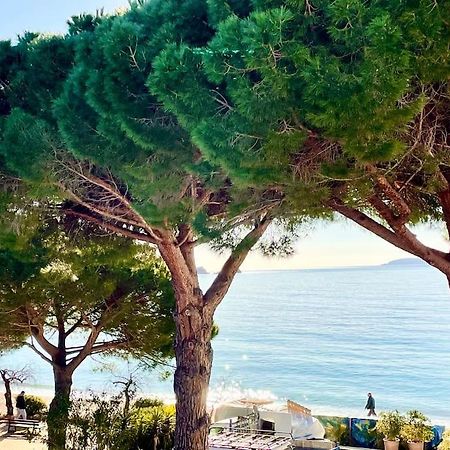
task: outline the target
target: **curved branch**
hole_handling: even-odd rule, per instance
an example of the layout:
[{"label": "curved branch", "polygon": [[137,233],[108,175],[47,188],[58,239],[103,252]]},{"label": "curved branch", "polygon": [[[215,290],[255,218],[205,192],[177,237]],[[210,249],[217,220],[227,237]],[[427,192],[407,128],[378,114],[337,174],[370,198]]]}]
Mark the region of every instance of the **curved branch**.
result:
[{"label": "curved branch", "polygon": [[204,302],[212,315],[222,300],[227,292],[233,280],[241,265],[252,248],[262,236],[272,221],[273,220],[267,217],[258,222],[254,227],[241,241],[234,249],[208,290],[207,291],[204,296]]},{"label": "curved branch", "polygon": [[148,242],[155,245],[158,243],[149,235],[133,231],[110,223],[85,213],[68,209],[70,210],[65,210],[65,214],[72,215],[78,217],[95,224],[102,228],[106,229],[114,233],[118,234],[137,240]]},{"label": "curved branch", "polygon": [[33,343],[25,342],[22,344],[30,348],[44,360],[53,366],[54,364],[52,360],[47,357],[41,352],[37,349]]}]

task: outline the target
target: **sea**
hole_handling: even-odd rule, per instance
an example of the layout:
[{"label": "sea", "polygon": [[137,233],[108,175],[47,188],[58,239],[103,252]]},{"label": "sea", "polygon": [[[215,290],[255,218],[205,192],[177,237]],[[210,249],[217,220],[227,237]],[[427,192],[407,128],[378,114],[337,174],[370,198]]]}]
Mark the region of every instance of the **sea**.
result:
[{"label": "sea", "polygon": [[[314,414],[320,414],[363,417],[367,393],[371,392],[376,400],[376,411],[396,409],[403,412],[412,409],[421,410],[436,423],[450,425],[450,290],[446,279],[440,272],[426,265],[415,264],[332,269],[245,272],[238,274],[229,292],[217,311],[215,319],[220,331],[213,341],[214,361],[209,398],[213,403],[241,398],[266,399],[281,403],[291,399],[311,409]],[[97,356],[86,361],[74,374],[74,388],[78,391],[112,392],[115,388],[113,381],[134,372],[141,393],[173,399],[170,367],[149,372],[136,370],[135,362]],[[25,390],[51,396],[52,372],[48,364],[28,349],[20,349],[0,358],[0,365],[17,368],[28,365],[34,378],[24,385]],[[200,275],[202,287],[206,289],[216,275]]]}]

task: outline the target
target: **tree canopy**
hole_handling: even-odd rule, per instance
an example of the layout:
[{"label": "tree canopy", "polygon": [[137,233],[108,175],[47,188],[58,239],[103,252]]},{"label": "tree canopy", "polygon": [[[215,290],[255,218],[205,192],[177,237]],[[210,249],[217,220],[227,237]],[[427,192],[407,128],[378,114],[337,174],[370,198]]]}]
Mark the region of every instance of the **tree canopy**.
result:
[{"label": "tree canopy", "polygon": [[9,319],[0,321],[0,343],[3,348],[29,347],[38,355],[51,365],[54,374],[55,396],[50,407],[48,419],[49,448],[64,448],[64,433],[73,373],[87,357],[98,354],[114,354],[129,358],[135,357],[146,361],[148,366],[158,366],[173,357],[174,326],[172,316],[174,297],[167,269],[147,244],[141,245],[123,237],[101,235],[91,228],[68,221],[62,222],[58,216],[46,217],[33,210],[19,209],[10,204],[6,214],[16,214],[16,222],[26,221],[28,233],[21,235],[10,229],[11,239],[0,240],[0,258],[2,265],[0,276],[0,315]]},{"label": "tree canopy", "polygon": [[25,342],[40,354],[33,341],[47,351],[53,348],[53,340],[50,336],[64,325],[64,338],[78,331],[77,339],[81,339],[80,333],[88,333],[86,346],[77,346],[69,352],[74,368],[88,355],[109,350],[123,350],[128,354],[144,355],[158,359],[171,355],[173,329],[172,314],[174,303],[170,279],[165,268],[155,255],[154,250],[146,245],[140,245],[119,237],[85,235],[86,230],[81,231],[75,236],[61,229],[61,225],[54,221],[46,224],[33,235],[30,246],[21,245],[20,249],[3,245],[1,256],[10,263],[0,275],[0,314],[8,314],[11,320],[2,322],[0,328],[2,345],[24,344],[24,338],[31,337],[31,342]]}]

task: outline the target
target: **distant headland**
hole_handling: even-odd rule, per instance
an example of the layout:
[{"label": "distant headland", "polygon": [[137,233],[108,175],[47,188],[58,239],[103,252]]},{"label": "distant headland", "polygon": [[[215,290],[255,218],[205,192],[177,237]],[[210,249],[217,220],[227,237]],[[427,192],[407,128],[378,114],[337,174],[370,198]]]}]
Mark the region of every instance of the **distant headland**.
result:
[{"label": "distant headland", "polygon": [[381,264],[381,266],[411,266],[423,266],[428,264],[424,261],[418,258],[403,258],[399,259],[393,260],[387,263]]}]

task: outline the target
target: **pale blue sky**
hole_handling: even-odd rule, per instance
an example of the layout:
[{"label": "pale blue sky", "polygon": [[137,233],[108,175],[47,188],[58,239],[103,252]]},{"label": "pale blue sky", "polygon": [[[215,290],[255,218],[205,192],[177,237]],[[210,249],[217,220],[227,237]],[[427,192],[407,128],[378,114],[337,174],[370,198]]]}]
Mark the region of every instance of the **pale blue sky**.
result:
[{"label": "pale blue sky", "polygon": [[[332,224],[320,223],[303,232],[303,236],[298,242],[296,255],[286,259],[264,258],[255,253],[249,256],[243,266],[244,270],[312,268],[380,264],[397,258],[408,257],[409,255],[367,232],[346,221],[340,221]],[[117,8],[128,5],[127,0],[0,0],[0,39],[12,39],[26,31],[34,31],[56,33],[63,33],[66,29],[66,22],[71,16],[84,12],[93,12],[104,7],[105,12],[112,12]],[[443,238],[443,231],[437,227],[421,226],[415,231],[428,244],[441,249],[448,250],[448,243]],[[225,257],[216,255],[203,246],[196,250],[199,263],[211,271],[218,270]]]},{"label": "pale blue sky", "polygon": [[0,0],[0,39],[15,39],[18,34],[22,34],[25,31],[32,31],[58,33],[63,33],[66,29],[66,22],[72,15],[76,15],[83,12],[89,12],[94,13],[98,9],[104,8],[105,12],[113,12],[117,7],[129,5],[127,0]]},{"label": "pale blue sky", "polygon": [[[367,231],[346,220],[341,219],[331,223],[319,222],[304,229],[296,246],[296,251],[293,256],[286,258],[271,258],[263,257],[253,251],[243,264],[243,270],[291,269],[306,268],[318,268],[341,267],[382,264],[398,258],[407,258],[412,256],[381,239]],[[421,225],[412,230],[422,239],[425,244],[447,251],[449,247],[448,241],[444,238],[445,234],[443,229],[438,225]],[[210,271],[218,271],[225,260],[225,256],[219,256],[211,252],[205,247],[199,247],[197,251],[197,260]]]}]

